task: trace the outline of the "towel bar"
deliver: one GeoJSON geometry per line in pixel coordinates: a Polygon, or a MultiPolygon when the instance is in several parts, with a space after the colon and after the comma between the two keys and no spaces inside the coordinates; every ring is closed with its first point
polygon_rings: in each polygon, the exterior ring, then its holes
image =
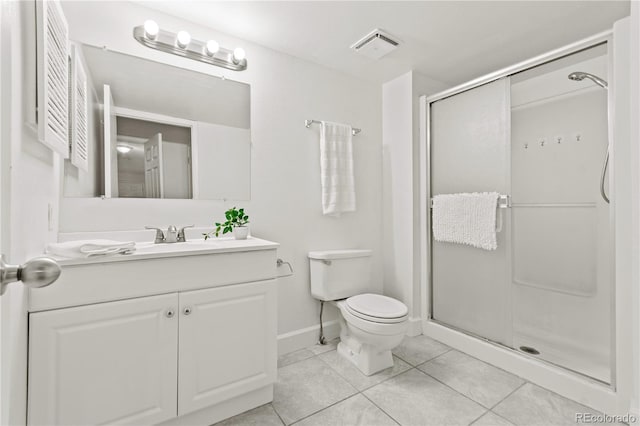
{"type": "MultiPolygon", "coordinates": [[[[306,119],[305,122],[305,127],[310,128],[311,125],[314,124],[321,124],[321,121],[310,119],[306,119]]],[[[354,136],[360,133],[362,129],[358,128],[352,128],[352,135],[354,136]]]]}
{"type": "MultiPolygon", "coordinates": [[[[500,195],[498,199],[498,203],[497,208],[505,209],[511,207],[511,200],[509,195],[500,195]]],[[[430,201],[430,208],[433,208],[433,198],[431,198],[430,201]]]]}

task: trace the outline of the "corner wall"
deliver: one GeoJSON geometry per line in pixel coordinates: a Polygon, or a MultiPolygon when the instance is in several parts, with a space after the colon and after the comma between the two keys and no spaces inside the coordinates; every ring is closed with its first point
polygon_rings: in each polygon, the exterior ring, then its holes
{"type": "Polygon", "coordinates": [[[419,136],[419,97],[436,93],[448,87],[446,83],[436,81],[416,72],[410,71],[382,85],[383,155],[383,226],[384,274],[384,293],[402,301],[409,307],[411,327],[408,334],[414,335],[421,334],[420,312],[421,298],[419,281],[420,275],[420,260],[425,254],[421,252],[419,231],[420,227],[420,191],[425,187],[420,181],[420,157],[427,154],[420,151],[419,136]]]}

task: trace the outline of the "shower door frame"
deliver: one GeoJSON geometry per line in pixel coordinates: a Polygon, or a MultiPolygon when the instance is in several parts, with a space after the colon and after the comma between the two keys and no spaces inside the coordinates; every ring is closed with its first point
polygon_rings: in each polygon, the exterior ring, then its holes
{"type": "MultiPolygon", "coordinates": [[[[506,346],[442,323],[433,318],[432,236],[430,207],[431,193],[431,170],[430,109],[432,103],[514,74],[602,44],[607,44],[610,87],[608,94],[608,132],[610,144],[610,152],[614,154],[616,146],[612,138],[613,123],[612,119],[614,86],[613,71],[613,30],[609,30],[519,63],[431,96],[420,96],[420,239],[421,263],[420,268],[421,312],[423,333],[483,360],[499,365],[503,368],[563,395],[607,413],[627,414],[631,391],[631,376],[623,373],[631,367],[627,353],[631,353],[630,309],[620,303],[619,294],[629,294],[631,284],[616,281],[615,240],[612,245],[611,262],[612,302],[611,333],[611,384],[606,384],[570,370],[527,355],[506,346]],[[622,284],[629,287],[620,292],[622,284]],[[626,325],[623,320],[628,320],[626,325]]],[[[611,238],[615,239],[615,197],[611,197],[610,220],[611,238]]],[[[611,155],[613,160],[609,166],[610,189],[614,188],[615,155],[611,155]]]]}

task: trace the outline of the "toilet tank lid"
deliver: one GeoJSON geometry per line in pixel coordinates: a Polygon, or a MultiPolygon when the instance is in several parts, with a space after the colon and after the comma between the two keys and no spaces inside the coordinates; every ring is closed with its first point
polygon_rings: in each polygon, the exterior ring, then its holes
{"type": "Polygon", "coordinates": [[[365,249],[349,249],[345,250],[332,250],[312,251],[307,254],[310,259],[324,260],[341,259],[363,257],[371,256],[373,250],[365,249]]]}

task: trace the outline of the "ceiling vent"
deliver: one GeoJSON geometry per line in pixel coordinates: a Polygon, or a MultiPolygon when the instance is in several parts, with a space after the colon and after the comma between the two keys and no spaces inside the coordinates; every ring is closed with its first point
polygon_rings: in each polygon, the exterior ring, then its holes
{"type": "Polygon", "coordinates": [[[391,35],[379,29],[375,29],[350,47],[357,52],[367,57],[374,59],[379,59],[397,48],[399,44],[399,41],[395,40],[391,35]]]}

